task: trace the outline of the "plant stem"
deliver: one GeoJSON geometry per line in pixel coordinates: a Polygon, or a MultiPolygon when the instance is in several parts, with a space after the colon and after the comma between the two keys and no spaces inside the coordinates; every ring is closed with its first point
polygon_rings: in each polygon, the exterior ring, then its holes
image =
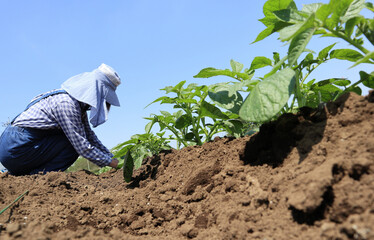
{"type": "Polygon", "coordinates": [[[330,60],[328,59],[325,61],[321,62],[314,66],[312,66],[312,69],[306,73],[305,77],[302,79],[301,84],[303,84],[309,75],[319,66],[323,63],[327,61],[328,60],[330,60]]]}
{"type": "Polygon", "coordinates": [[[293,110],[296,98],[294,95],[290,108],[292,112],[292,110],[293,110]]]}
{"type": "Polygon", "coordinates": [[[205,142],[209,141],[209,134],[206,128],[205,119],[204,117],[200,119],[202,126],[202,131],[204,132],[205,136],[206,140],[205,138],[205,142]]]}
{"type": "Polygon", "coordinates": [[[167,125],[166,124],[166,128],[170,130],[176,137],[178,142],[182,143],[186,148],[188,145],[184,140],[180,138],[176,130],[171,127],[170,127],[167,125]]]}
{"type": "Polygon", "coordinates": [[[199,134],[199,125],[200,117],[198,117],[194,123],[193,121],[193,125],[192,128],[194,129],[192,129],[196,140],[198,145],[202,145],[202,144],[199,134]]]}
{"type": "Polygon", "coordinates": [[[207,137],[207,141],[211,140],[211,139],[215,133],[215,129],[216,129],[218,125],[217,122],[215,122],[210,132],[207,137]]]}
{"type": "Polygon", "coordinates": [[[20,199],[26,194],[30,191],[28,190],[25,191],[25,192],[15,199],[12,203],[7,206],[2,210],[0,211],[0,215],[9,208],[20,199]]]}
{"type": "Polygon", "coordinates": [[[326,26],[323,27],[328,30],[335,35],[340,38],[341,38],[349,43],[363,52],[365,55],[369,53],[369,51],[365,48],[359,44],[355,42],[350,38],[342,33],[341,32],[330,29],[326,26]]]}

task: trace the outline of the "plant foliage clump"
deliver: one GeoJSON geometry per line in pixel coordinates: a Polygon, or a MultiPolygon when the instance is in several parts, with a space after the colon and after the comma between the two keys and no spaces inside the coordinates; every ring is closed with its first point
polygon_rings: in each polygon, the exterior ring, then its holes
{"type": "MultiPolygon", "coordinates": [[[[299,10],[293,0],[269,0],[264,3],[263,10],[265,17],[259,20],[267,27],[257,36],[254,42],[261,41],[275,32],[279,32],[279,39],[289,45],[287,55],[282,58],[275,52],[272,60],[262,55],[254,58],[249,69],[244,70],[252,75],[256,69],[271,66],[272,70],[258,81],[252,81],[252,86],[247,97],[242,104],[238,103],[240,107],[239,116],[244,120],[251,122],[262,123],[270,120],[285,112],[295,112],[299,108],[305,106],[315,108],[321,103],[334,100],[346,92],[352,91],[361,94],[363,90],[357,85],[361,84],[370,88],[374,88],[374,73],[368,73],[360,71],[360,80],[353,82],[347,79],[334,78],[317,81],[315,79],[307,81],[308,76],[319,66],[331,59],[345,60],[354,62],[353,67],[363,63],[374,64],[374,51],[370,51],[364,47],[365,43],[374,46],[374,20],[360,15],[361,10],[366,8],[373,13],[373,4],[362,0],[331,0],[328,4],[318,3],[305,5],[299,10]],[[343,39],[355,49],[333,49],[335,43],[327,46],[317,54],[306,48],[314,36],[331,37],[343,39]],[[304,58],[300,59],[304,52],[308,52],[304,58]]],[[[194,77],[205,78],[221,75],[232,77],[239,77],[235,71],[206,68],[194,77]]],[[[218,102],[228,102],[228,97],[217,99],[218,102]]],[[[232,101],[241,101],[237,99],[232,101]]]]}

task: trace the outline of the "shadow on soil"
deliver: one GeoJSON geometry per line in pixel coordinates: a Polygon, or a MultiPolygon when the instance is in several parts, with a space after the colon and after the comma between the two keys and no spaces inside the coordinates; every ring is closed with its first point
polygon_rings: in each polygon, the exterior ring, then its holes
{"type": "Polygon", "coordinates": [[[244,163],[254,166],[262,165],[266,164],[274,168],[280,166],[284,160],[294,147],[297,148],[299,155],[299,164],[307,157],[313,146],[321,141],[324,133],[328,114],[334,115],[338,113],[339,109],[344,109],[344,104],[349,95],[347,94],[340,97],[337,101],[329,103],[325,105],[321,105],[319,109],[313,109],[305,107],[300,109],[299,114],[284,114],[276,121],[270,122],[262,125],[259,132],[248,141],[244,150],[241,155],[241,158],[244,163]]]}
{"type": "MultiPolygon", "coordinates": [[[[154,155],[154,156],[144,159],[143,166],[141,167],[145,169],[141,171],[137,171],[140,173],[137,175],[133,176],[131,183],[126,186],[126,188],[132,189],[140,187],[140,183],[145,180],[148,179],[155,179],[158,169],[161,164],[161,159],[159,155],[154,155]]],[[[165,154],[165,155],[171,152],[166,150],[159,153],[161,154],[165,154]]]]}
{"type": "Polygon", "coordinates": [[[325,192],[323,196],[322,195],[323,200],[320,206],[314,210],[310,212],[304,212],[296,209],[292,207],[290,207],[291,213],[293,218],[297,223],[302,224],[313,225],[316,221],[321,220],[325,218],[325,214],[329,207],[331,207],[334,201],[335,196],[334,195],[332,187],[329,187],[325,192]]]}

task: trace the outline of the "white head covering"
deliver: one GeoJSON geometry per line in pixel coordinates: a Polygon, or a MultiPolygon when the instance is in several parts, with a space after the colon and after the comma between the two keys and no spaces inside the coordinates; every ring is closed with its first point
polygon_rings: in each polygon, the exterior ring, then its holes
{"type": "Polygon", "coordinates": [[[87,104],[91,106],[90,116],[89,119],[94,128],[108,120],[107,119],[109,109],[107,109],[106,103],[107,101],[110,105],[121,106],[115,91],[118,85],[120,85],[121,81],[119,76],[113,68],[103,63],[96,69],[91,72],[86,72],[72,77],[65,81],[61,86],[71,96],[79,101],[87,104]]]}

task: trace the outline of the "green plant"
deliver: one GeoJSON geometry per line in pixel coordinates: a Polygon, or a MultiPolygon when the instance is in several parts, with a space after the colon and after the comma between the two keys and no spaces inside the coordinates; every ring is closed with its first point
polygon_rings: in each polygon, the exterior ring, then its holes
{"type": "Polygon", "coordinates": [[[357,86],[360,82],[369,87],[373,85],[372,80],[373,74],[360,73],[362,79],[352,84],[349,80],[341,79],[331,79],[316,83],[312,81],[304,84],[305,79],[302,74],[302,70],[306,67],[308,74],[323,62],[327,61],[327,57],[356,62],[355,65],[362,63],[373,63],[373,52],[369,52],[364,46],[364,40],[359,36],[364,35],[373,46],[374,19],[367,19],[359,14],[365,6],[372,9],[372,4],[367,3],[363,0],[331,0],[329,4],[319,3],[304,5],[302,9],[298,10],[293,0],[268,0],[263,7],[265,18],[260,20],[267,28],[259,34],[255,41],[261,40],[275,32],[279,32],[279,40],[289,42],[288,55],[279,62],[259,85],[253,91],[248,97],[241,108],[240,116],[248,120],[265,120],[274,115],[288,100],[293,93],[295,98],[293,102],[297,101],[299,107],[307,105],[315,106],[317,99],[324,102],[334,99],[345,92],[354,91],[360,94],[362,90],[357,86]],[[320,35],[326,37],[336,37],[344,40],[364,54],[352,49],[339,49],[329,52],[334,44],[327,47],[321,51],[315,60],[309,53],[304,60],[298,63],[299,56],[305,51],[307,45],[314,35],[320,35]],[[270,86],[278,83],[279,91],[270,86]],[[287,61],[285,69],[278,69],[287,61]],[[260,104],[262,109],[255,108],[255,104],[260,104]],[[342,92],[338,86],[346,87],[342,92]],[[274,102],[281,102],[274,108],[274,102]],[[275,93],[280,93],[278,98],[275,93]],[[265,106],[269,103],[271,107],[265,106]],[[269,113],[268,115],[262,113],[269,113]]]}
{"type": "MultiPolygon", "coordinates": [[[[126,182],[130,182],[132,177],[133,171],[141,167],[143,160],[147,157],[151,156],[156,155],[163,150],[167,150],[171,148],[167,139],[163,137],[164,132],[154,134],[147,131],[147,133],[141,134],[136,134],[131,137],[131,139],[118,145],[112,149],[115,158],[119,159],[118,169],[123,168],[123,172],[124,178],[126,182]]],[[[110,167],[104,167],[97,171],[96,170],[96,174],[100,174],[110,170],[110,167]]]]}
{"type": "Polygon", "coordinates": [[[220,107],[229,111],[235,114],[239,114],[240,107],[243,103],[243,98],[240,92],[250,92],[259,81],[260,80],[252,80],[254,73],[254,69],[243,69],[244,65],[231,59],[230,63],[232,70],[227,69],[223,70],[210,67],[202,69],[194,78],[208,78],[218,76],[226,76],[231,78],[235,80],[235,81],[224,82],[211,85],[208,88],[208,94],[213,103],[220,107]]]}
{"type": "MultiPolygon", "coordinates": [[[[209,68],[203,69],[196,77],[209,77],[221,75],[237,78],[240,82],[251,81],[248,91],[250,92],[242,104],[240,105],[241,98],[236,98],[240,107],[239,114],[241,118],[247,121],[261,123],[272,119],[283,112],[295,111],[301,106],[317,107],[319,103],[335,99],[345,92],[353,91],[361,95],[360,83],[372,89],[374,85],[374,73],[360,72],[360,80],[353,83],[347,79],[333,78],[320,81],[312,80],[306,81],[307,77],[320,65],[331,59],[349,60],[355,63],[352,67],[362,63],[374,64],[374,52],[365,49],[363,35],[373,46],[374,20],[365,18],[359,14],[364,7],[373,12],[373,5],[362,0],[331,0],[329,4],[319,3],[304,5],[302,9],[298,10],[294,1],[290,0],[267,0],[263,7],[264,18],[259,20],[267,27],[258,36],[254,42],[260,41],[275,32],[279,32],[279,39],[289,44],[288,55],[280,59],[279,54],[275,53],[273,57],[274,61],[262,56],[255,57],[250,68],[241,73],[236,70],[239,63],[235,64],[232,71],[209,68]],[[358,50],[348,49],[338,49],[332,50],[335,44],[326,47],[314,57],[314,52],[305,48],[314,35],[320,35],[324,37],[334,37],[342,39],[358,50]],[[271,66],[272,70],[256,82],[248,79],[246,75],[250,76],[255,70],[267,66],[271,66]],[[308,51],[303,60],[299,61],[300,56],[308,51]],[[286,104],[291,101],[290,107],[286,104]]],[[[227,101],[229,95],[217,101],[227,101]]],[[[240,92],[240,87],[235,90],[240,92]]]]}
{"type": "MultiPolygon", "coordinates": [[[[211,92],[208,90],[220,87],[214,86],[209,87],[204,85],[200,86],[196,84],[189,84],[186,88],[184,85],[186,81],[182,81],[175,86],[168,86],[163,89],[167,94],[174,93],[176,97],[163,96],[153,101],[151,104],[158,102],[162,104],[171,104],[174,109],[181,109],[173,113],[165,111],[160,111],[161,114],[153,114],[147,119],[151,121],[148,125],[149,131],[156,123],[160,126],[160,131],[169,130],[172,134],[169,138],[177,141],[177,147],[193,145],[201,145],[205,142],[209,141],[217,134],[221,132],[227,132],[233,136],[238,136],[242,130],[243,122],[235,112],[223,112],[214,104],[208,102],[207,97],[211,92]]],[[[220,97],[215,96],[209,95],[213,99],[220,97]]]]}

